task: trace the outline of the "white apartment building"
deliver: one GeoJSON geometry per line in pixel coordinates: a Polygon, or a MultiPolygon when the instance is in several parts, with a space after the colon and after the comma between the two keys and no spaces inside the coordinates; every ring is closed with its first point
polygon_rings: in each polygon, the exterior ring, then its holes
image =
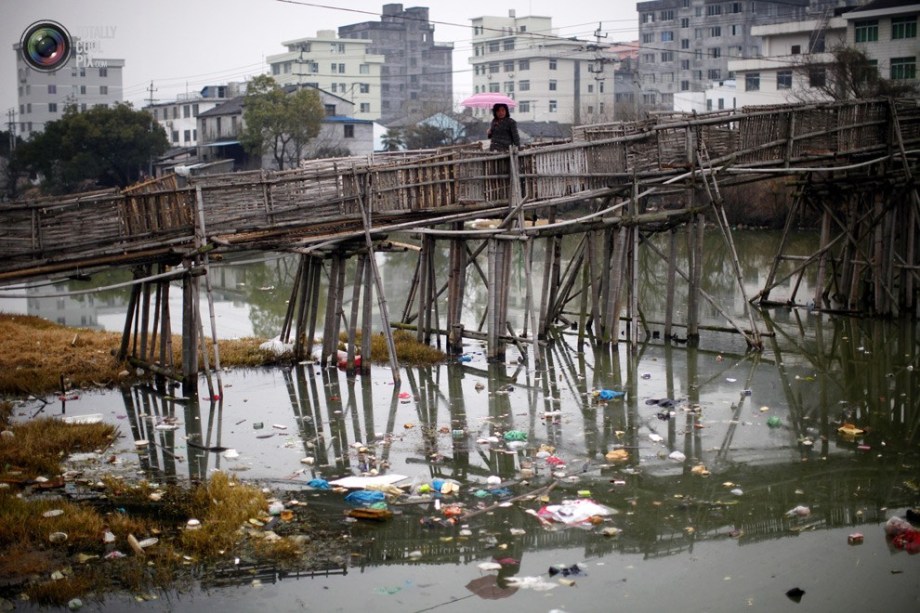
{"type": "Polygon", "coordinates": [[[384,62],[384,56],[367,53],[368,47],[372,44],[370,40],[338,38],[334,30],[321,30],[316,36],[283,42],[288,51],[267,58],[273,78],[281,85],[304,85],[328,91],[354,103],[355,107],[354,118],[375,120],[381,116],[381,67],[384,62]]]}
{"type": "Polygon", "coordinates": [[[94,58],[90,67],[78,66],[74,56],[58,70],[47,72],[39,71],[30,67],[23,58],[19,44],[12,45],[16,55],[18,114],[16,118],[17,134],[24,139],[43,131],[46,123],[61,119],[67,107],[73,105],[82,111],[97,105],[111,106],[123,101],[123,69],[125,60],[94,58]]]}
{"type": "MultiPolygon", "coordinates": [[[[512,110],[512,116],[519,121],[551,122],[581,124],[613,120],[614,79],[618,56],[607,48],[591,42],[558,37],[552,29],[551,18],[536,16],[517,18],[513,9],[507,17],[485,16],[472,19],[473,35],[473,54],[469,61],[473,68],[473,93],[500,92],[514,99],[518,105],[512,110]]],[[[491,117],[491,109],[474,109],[474,116],[486,119],[491,117]]]]}
{"type": "Polygon", "coordinates": [[[737,76],[739,106],[789,103],[828,99],[820,88],[826,84],[828,76],[826,65],[834,61],[833,50],[840,46],[852,47],[865,53],[876,66],[882,78],[916,83],[917,57],[920,53],[920,38],[916,35],[920,3],[915,0],[876,0],[860,7],[842,9],[825,19],[798,21],[753,27],[752,33],[762,38],[763,54],[761,58],[731,61],[728,66],[737,76]]]}
{"type": "Polygon", "coordinates": [[[198,145],[198,115],[216,107],[241,94],[244,88],[242,83],[230,83],[222,86],[208,86],[197,92],[178,97],[175,101],[156,103],[144,107],[164,129],[171,147],[194,147],[198,145]]]}

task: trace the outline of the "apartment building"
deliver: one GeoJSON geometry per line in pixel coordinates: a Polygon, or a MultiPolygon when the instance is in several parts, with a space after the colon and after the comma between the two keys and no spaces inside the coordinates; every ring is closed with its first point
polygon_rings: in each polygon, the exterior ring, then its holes
{"type": "Polygon", "coordinates": [[[375,120],[381,117],[381,70],[385,60],[384,56],[370,53],[371,40],[365,39],[338,38],[334,30],[321,30],[315,36],[288,41],[281,43],[287,48],[286,52],[270,56],[266,59],[272,76],[281,85],[309,86],[327,91],[352,102],[355,106],[354,118],[375,120]]]}
{"type": "Polygon", "coordinates": [[[123,101],[123,68],[126,62],[122,59],[92,58],[89,66],[78,65],[75,54],[58,70],[46,72],[35,70],[26,63],[20,50],[20,43],[13,45],[16,56],[17,89],[18,97],[18,114],[15,122],[18,136],[28,140],[32,134],[43,132],[46,123],[61,119],[66,108],[71,105],[82,111],[98,105],[111,106],[123,101]]]}
{"type": "Polygon", "coordinates": [[[208,86],[199,91],[180,96],[176,100],[156,103],[144,107],[164,129],[171,147],[194,147],[198,145],[198,115],[212,109],[243,93],[244,85],[240,83],[230,83],[226,85],[214,86],[208,86]]]}
{"type": "MultiPolygon", "coordinates": [[[[472,19],[473,35],[473,55],[468,59],[473,69],[473,92],[501,92],[513,98],[517,104],[512,114],[516,120],[578,124],[613,120],[615,72],[619,59],[617,54],[596,42],[560,37],[553,31],[551,18],[539,16],[517,17],[513,9],[507,17],[485,16],[472,19]]],[[[490,109],[475,109],[473,114],[484,119],[491,116],[490,109]]]]}
{"type": "Polygon", "coordinates": [[[805,20],[809,14],[823,15],[825,3],[810,5],[809,0],[654,0],[638,3],[640,48],[639,71],[640,102],[644,108],[670,110],[674,108],[674,95],[679,92],[703,92],[713,84],[734,78],[728,64],[730,60],[763,56],[761,39],[752,32],[753,26],[783,22],[805,20]]]}
{"type": "Polygon", "coordinates": [[[359,39],[369,42],[367,53],[385,57],[385,62],[380,68],[380,117],[383,124],[402,119],[413,120],[439,112],[450,111],[453,106],[453,86],[452,43],[439,43],[434,40],[435,25],[429,22],[429,10],[426,6],[403,9],[403,4],[385,4],[379,22],[370,21],[342,26],[337,29],[340,37],[346,39],[359,39]]]}
{"type": "Polygon", "coordinates": [[[833,51],[840,46],[853,48],[863,52],[877,69],[880,77],[917,86],[917,59],[920,54],[920,39],[917,32],[920,3],[916,0],[876,0],[860,7],[842,7],[822,19],[813,19],[753,27],[753,33],[763,40],[763,58],[730,61],[730,67],[737,75],[739,105],[743,106],[825,100],[829,99],[828,86],[833,74],[829,67],[835,60],[833,51]]]}

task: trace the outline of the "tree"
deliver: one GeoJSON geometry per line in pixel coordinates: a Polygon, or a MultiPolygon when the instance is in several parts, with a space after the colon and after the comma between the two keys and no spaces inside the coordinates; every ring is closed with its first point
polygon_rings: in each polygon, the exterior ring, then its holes
{"type": "Polygon", "coordinates": [[[382,145],[385,151],[400,151],[405,145],[402,133],[399,128],[389,128],[381,140],[382,145]]]}
{"type": "Polygon", "coordinates": [[[164,129],[155,122],[147,112],[134,110],[130,104],[120,103],[111,108],[100,104],[80,113],[75,106],[67,106],[62,119],[47,123],[43,131],[22,144],[14,151],[14,161],[18,167],[43,179],[42,190],[51,193],[65,193],[82,188],[85,184],[108,187],[124,187],[137,181],[148,167],[152,158],[165,152],[169,145],[164,129]]]}
{"type": "Polygon", "coordinates": [[[833,59],[831,63],[824,64],[805,60],[800,69],[811,86],[811,90],[803,90],[799,98],[807,98],[809,102],[816,97],[825,100],[842,100],[865,99],[903,96],[917,91],[915,86],[906,82],[882,78],[875,63],[862,51],[842,44],[832,50],[833,59]]]}
{"type": "Polygon", "coordinates": [[[409,127],[405,130],[404,137],[404,141],[407,148],[411,150],[418,149],[428,149],[451,144],[453,140],[452,135],[449,130],[440,128],[427,124],[420,124],[409,127]]]}
{"type": "Polygon", "coordinates": [[[244,105],[242,144],[250,153],[260,156],[269,151],[279,171],[296,165],[302,157],[304,146],[318,135],[325,112],[318,92],[313,89],[301,89],[289,94],[269,75],[259,75],[248,82],[244,105]]]}

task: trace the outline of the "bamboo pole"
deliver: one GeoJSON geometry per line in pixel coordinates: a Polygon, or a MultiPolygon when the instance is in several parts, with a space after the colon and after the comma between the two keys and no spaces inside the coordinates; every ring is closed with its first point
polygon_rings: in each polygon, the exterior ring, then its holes
{"type": "Polygon", "coordinates": [[[664,335],[666,342],[670,343],[672,335],[672,329],[674,313],[675,299],[676,266],[677,248],[677,233],[676,228],[671,227],[668,232],[668,252],[667,279],[665,311],[664,335]]]}
{"type": "Polygon", "coordinates": [[[361,373],[369,373],[371,364],[372,328],[372,304],[373,282],[372,272],[370,264],[370,254],[365,253],[361,256],[364,261],[364,291],[362,325],[362,361],[360,369],[361,373]]]}
{"type": "Polygon", "coordinates": [[[355,373],[356,338],[358,321],[359,316],[361,292],[364,275],[363,268],[366,260],[360,255],[357,260],[351,303],[351,311],[347,334],[347,344],[346,371],[350,376],[355,373]]]}

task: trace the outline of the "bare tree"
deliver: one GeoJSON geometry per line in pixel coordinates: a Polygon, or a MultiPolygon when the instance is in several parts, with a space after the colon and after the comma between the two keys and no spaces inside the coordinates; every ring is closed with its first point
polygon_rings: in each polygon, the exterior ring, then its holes
{"type": "Polygon", "coordinates": [[[814,62],[809,55],[804,56],[804,61],[797,69],[799,73],[808,83],[810,87],[798,89],[795,97],[802,101],[809,102],[819,100],[846,100],[888,97],[900,97],[917,92],[913,81],[886,79],[881,77],[876,63],[860,50],[840,44],[831,51],[833,59],[830,63],[814,62]]]}

